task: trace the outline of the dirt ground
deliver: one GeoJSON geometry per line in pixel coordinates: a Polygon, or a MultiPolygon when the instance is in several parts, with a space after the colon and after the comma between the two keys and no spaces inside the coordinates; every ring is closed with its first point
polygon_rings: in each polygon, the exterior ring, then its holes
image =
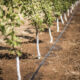
{"type": "MultiPolygon", "coordinates": [[[[56,45],[54,50],[52,51],[50,55],[47,59],[44,64],[40,69],[37,75],[36,76],[35,80],[80,80],[80,5],[75,9],[75,13],[71,22],[66,30],[60,40],[56,45]],[[55,53],[55,57],[54,55],[55,53]]],[[[49,43],[50,38],[49,37],[48,31],[42,32],[39,34],[40,42],[40,50],[42,57],[39,61],[36,57],[37,56],[36,45],[35,31],[34,27],[27,25],[27,21],[24,26],[21,27],[19,31],[17,30],[18,31],[18,35],[22,40],[20,48],[23,53],[22,57],[20,59],[20,64],[22,80],[29,80],[39,65],[40,63],[43,59],[46,54],[49,50],[52,45],[52,44],[49,43]]],[[[9,52],[10,47],[9,46],[2,43],[0,43],[0,80],[17,80],[16,67],[16,61],[15,56],[10,55],[8,54],[9,52]]],[[[57,37],[60,33],[61,32],[57,33],[56,30],[56,22],[53,27],[52,25],[52,32],[54,40],[54,43],[57,37]]],[[[60,31],[62,31],[64,27],[60,22],[60,31]]]]}

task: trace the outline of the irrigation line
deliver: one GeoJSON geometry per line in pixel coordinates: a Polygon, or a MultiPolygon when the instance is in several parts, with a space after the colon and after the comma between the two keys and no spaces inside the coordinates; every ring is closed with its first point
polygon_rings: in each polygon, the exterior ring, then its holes
{"type": "MultiPolygon", "coordinates": [[[[60,34],[57,38],[55,42],[48,52],[45,56],[43,60],[42,60],[40,64],[36,70],[33,74],[31,78],[30,79],[30,80],[34,80],[34,79],[41,67],[44,63],[48,57],[51,53],[51,52],[55,47],[56,43],[60,41],[58,40],[62,37],[62,33],[63,34],[70,23],[74,15],[75,11],[74,11],[71,17],[68,22],[65,26],[61,33],[60,34]]],[[[55,54],[54,55],[55,57],[55,54]]]]}

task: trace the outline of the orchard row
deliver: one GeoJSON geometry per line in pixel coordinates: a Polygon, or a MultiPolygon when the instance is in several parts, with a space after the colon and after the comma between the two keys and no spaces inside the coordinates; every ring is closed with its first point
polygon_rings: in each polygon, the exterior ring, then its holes
{"type": "Polygon", "coordinates": [[[58,25],[59,21],[58,18],[61,17],[62,24],[64,24],[64,22],[62,16],[64,13],[65,15],[65,19],[67,22],[66,14],[68,11],[68,17],[71,12],[72,14],[72,11],[77,4],[78,6],[79,0],[0,0],[0,31],[1,33],[4,37],[5,42],[11,46],[11,50],[10,50],[12,54],[16,55],[17,68],[17,72],[18,80],[22,80],[21,79],[20,69],[19,56],[21,56],[21,51],[17,49],[17,46],[21,45],[20,44],[20,40],[16,35],[15,29],[16,27],[20,27],[22,23],[23,25],[24,23],[25,18],[27,18],[31,23],[29,24],[34,26],[36,31],[36,35],[37,47],[38,58],[39,60],[41,56],[39,48],[39,35],[38,37],[39,32],[44,31],[45,28],[48,28],[49,30],[50,39],[50,43],[53,43],[53,36],[52,36],[50,27],[54,24],[52,23],[57,20],[57,32],[59,32],[59,23],[58,25]]]}
{"type": "MultiPolygon", "coordinates": [[[[68,12],[66,11],[74,6],[73,4],[78,0],[1,0],[0,3],[0,30],[2,34],[3,36],[4,34],[4,39],[6,42],[7,43],[12,47],[11,52],[15,54],[15,53],[19,56],[21,55],[20,51],[19,51],[15,49],[14,48],[19,45],[19,40],[17,36],[16,37],[14,28],[16,27],[20,27],[19,26],[24,23],[24,19],[26,18],[31,21],[31,25],[33,25],[34,26],[36,31],[36,36],[38,40],[38,32],[40,31],[44,31],[45,27],[47,26],[49,29],[49,33],[51,32],[50,28],[53,23],[56,19],[57,18],[62,14],[66,12],[68,12]]],[[[39,52],[39,49],[38,52],[38,56],[41,56],[39,52]]],[[[53,42],[52,38],[50,42],[53,42]]],[[[37,39],[37,43],[39,42],[37,39]]]]}

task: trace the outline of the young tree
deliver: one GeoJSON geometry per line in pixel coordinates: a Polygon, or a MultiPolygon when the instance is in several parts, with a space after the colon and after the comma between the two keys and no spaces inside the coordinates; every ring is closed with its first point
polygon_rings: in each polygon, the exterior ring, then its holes
{"type": "Polygon", "coordinates": [[[20,67],[19,56],[21,56],[21,54],[20,50],[17,50],[17,46],[19,45],[19,40],[17,36],[16,35],[15,31],[15,27],[19,27],[20,26],[22,21],[21,20],[19,15],[16,11],[15,13],[15,6],[14,8],[15,4],[14,6],[13,2],[11,3],[12,0],[9,0],[11,1],[7,1],[9,2],[5,4],[5,0],[4,3],[0,5],[0,22],[1,20],[0,25],[0,30],[2,34],[3,36],[4,34],[4,40],[7,41],[5,42],[11,46],[11,48],[10,53],[14,55],[16,55],[17,68],[17,72],[18,80],[21,80],[20,67]]]}
{"type": "MultiPolygon", "coordinates": [[[[57,32],[59,32],[59,17],[62,13],[62,7],[63,9],[62,1],[60,0],[53,0],[54,8],[55,15],[57,23],[57,32]]],[[[62,20],[62,24],[63,22],[64,24],[63,19],[60,19],[62,20]]]]}
{"type": "Polygon", "coordinates": [[[38,58],[39,60],[41,56],[39,48],[39,31],[41,30],[43,22],[43,17],[42,13],[43,15],[40,5],[40,1],[36,0],[30,0],[29,3],[30,4],[28,12],[29,10],[30,14],[28,14],[30,21],[31,19],[31,24],[35,27],[36,31],[36,40],[37,48],[38,58]]]}
{"type": "Polygon", "coordinates": [[[44,23],[47,24],[47,25],[49,29],[50,41],[50,43],[53,43],[53,36],[52,36],[50,27],[52,26],[55,18],[53,14],[53,3],[49,0],[43,0],[41,3],[41,5],[43,12],[45,16],[44,17],[44,23]]]}

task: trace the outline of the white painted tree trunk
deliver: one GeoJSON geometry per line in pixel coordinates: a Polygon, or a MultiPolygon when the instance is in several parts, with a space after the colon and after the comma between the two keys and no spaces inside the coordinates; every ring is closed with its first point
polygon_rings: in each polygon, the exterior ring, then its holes
{"type": "Polygon", "coordinates": [[[74,10],[74,5],[72,3],[72,10],[74,10]]]}
{"type": "Polygon", "coordinates": [[[77,6],[80,2],[80,0],[78,1],[76,1],[75,5],[77,6]]]}
{"type": "Polygon", "coordinates": [[[20,66],[19,57],[17,55],[16,60],[17,64],[16,62],[17,68],[17,72],[18,80],[21,80],[20,68],[20,66]]]}
{"type": "Polygon", "coordinates": [[[38,59],[42,58],[41,57],[41,56],[39,48],[39,36],[37,31],[36,36],[37,45],[37,49],[38,59]]]}
{"type": "Polygon", "coordinates": [[[78,3],[79,2],[76,2],[76,7],[78,3]]]}
{"type": "Polygon", "coordinates": [[[67,17],[65,13],[64,14],[64,18],[67,23],[67,17]]]}
{"type": "Polygon", "coordinates": [[[72,3],[71,10],[71,14],[74,9],[74,5],[72,3]]]}
{"type": "Polygon", "coordinates": [[[72,15],[72,9],[71,7],[70,12],[72,15]]]}
{"type": "Polygon", "coordinates": [[[75,2],[75,8],[80,2],[80,0],[78,1],[75,2]]]}
{"type": "Polygon", "coordinates": [[[77,0],[74,5],[75,5],[76,8],[77,5],[77,0]]]}
{"type": "Polygon", "coordinates": [[[60,16],[62,24],[64,24],[64,21],[62,15],[60,16]]]}
{"type": "Polygon", "coordinates": [[[69,8],[67,11],[67,14],[69,17],[70,13],[69,8]]]}
{"type": "Polygon", "coordinates": [[[53,43],[53,36],[52,36],[50,27],[49,26],[49,31],[50,39],[50,43],[53,43]]]}
{"type": "Polygon", "coordinates": [[[59,32],[59,19],[57,17],[57,32],[59,32]]]}

